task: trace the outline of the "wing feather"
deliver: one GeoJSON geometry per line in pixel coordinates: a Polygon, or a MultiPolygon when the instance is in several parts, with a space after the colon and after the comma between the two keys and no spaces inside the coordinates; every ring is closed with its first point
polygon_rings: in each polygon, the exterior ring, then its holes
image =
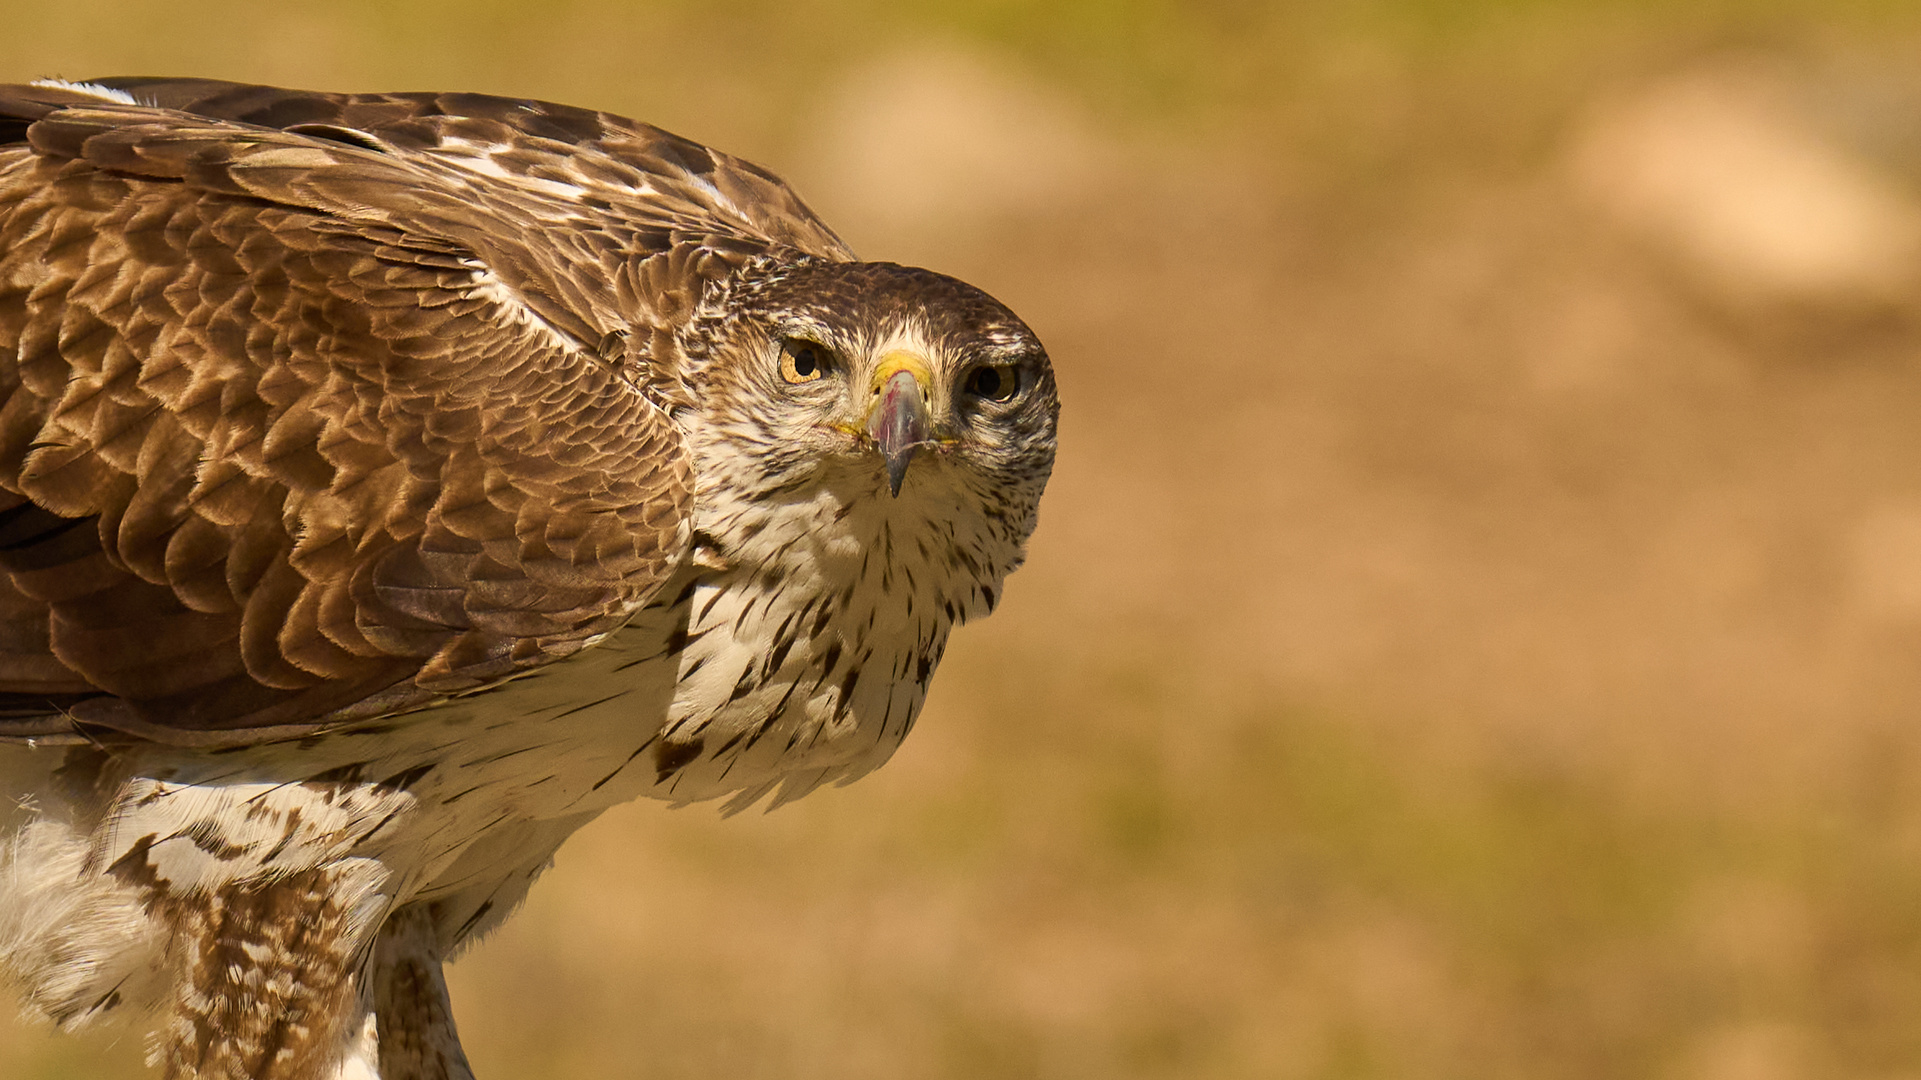
{"type": "Polygon", "coordinates": [[[682,438],[648,389],[706,283],[769,251],[847,258],[839,241],[770,174],[645,125],[582,110],[469,95],[319,95],[206,81],[121,79],[95,83],[139,101],[59,85],[1,89],[0,166],[0,737],[126,736],[216,747],[290,736],[474,689],[584,648],[644,605],[684,556],[693,481],[682,438]]]}
{"type": "Polygon", "coordinates": [[[546,102],[466,93],[327,94],[201,79],[113,78],[92,83],[160,107],[269,128],[292,129],[312,137],[429,156],[491,177],[517,180],[529,188],[553,185],[578,188],[607,203],[596,213],[637,226],[729,233],[775,243],[831,260],[852,258],[846,246],[778,177],[761,167],[627,117],[546,102]]]}

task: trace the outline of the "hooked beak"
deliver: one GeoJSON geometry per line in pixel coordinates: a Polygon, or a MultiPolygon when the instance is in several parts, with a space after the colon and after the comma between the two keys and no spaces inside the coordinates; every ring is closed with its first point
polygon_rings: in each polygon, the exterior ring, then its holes
{"type": "Polygon", "coordinates": [[[873,385],[875,397],[865,428],[884,458],[891,494],[898,497],[908,467],[916,449],[928,441],[931,428],[926,401],[931,376],[924,361],[912,354],[897,352],[884,357],[876,371],[873,385]]]}

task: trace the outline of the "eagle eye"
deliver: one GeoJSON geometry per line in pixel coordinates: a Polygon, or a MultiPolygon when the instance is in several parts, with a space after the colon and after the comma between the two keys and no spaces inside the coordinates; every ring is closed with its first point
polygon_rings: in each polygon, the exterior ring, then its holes
{"type": "Polygon", "coordinates": [[[964,387],[968,393],[996,402],[1008,402],[1020,391],[1020,371],[1014,364],[999,365],[985,365],[975,368],[968,376],[964,387]]]}
{"type": "Polygon", "coordinates": [[[803,384],[817,381],[824,377],[829,366],[827,350],[817,343],[801,339],[789,339],[782,342],[780,360],[780,373],[785,382],[792,384],[803,384]]]}

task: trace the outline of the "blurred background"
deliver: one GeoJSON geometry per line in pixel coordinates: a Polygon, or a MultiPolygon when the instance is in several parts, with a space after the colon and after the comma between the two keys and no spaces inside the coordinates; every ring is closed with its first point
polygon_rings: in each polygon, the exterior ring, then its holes
{"type": "MultiPolygon", "coordinates": [[[[866,256],[927,265],[973,280],[1018,309],[1051,347],[1066,404],[1060,461],[1031,557],[995,618],[958,634],[917,732],[882,773],[769,815],[626,806],[572,840],[523,913],[451,973],[474,1066],[486,1078],[897,1080],[1576,1078],[1921,1080],[1921,10],[1909,0],[1305,0],[1296,4],[1161,0],[728,0],[280,4],[75,0],[10,6],[0,38],[0,77],[194,74],[343,90],[468,89],[590,105],[643,118],[774,167],[866,256]]],[[[41,1080],[140,1076],[137,1042],[92,1043],[0,1026],[0,1077],[41,1080]]]]}

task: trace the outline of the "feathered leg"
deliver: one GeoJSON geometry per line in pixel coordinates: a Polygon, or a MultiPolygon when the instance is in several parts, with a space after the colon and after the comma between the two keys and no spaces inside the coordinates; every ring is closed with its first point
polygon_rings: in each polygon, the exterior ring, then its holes
{"type": "Polygon", "coordinates": [[[166,1080],[323,1080],[370,1075],[352,1059],[365,1056],[367,1006],[357,976],[367,955],[367,935],[382,903],[375,889],[383,873],[361,860],[351,860],[262,883],[233,886],[167,911],[176,929],[174,946],[184,967],[169,1017],[161,1027],[153,1055],[166,1080]]]}
{"type": "Polygon", "coordinates": [[[377,939],[371,976],[378,1035],[380,1080],[474,1080],[459,1040],[444,979],[433,914],[423,903],[402,908],[388,918],[377,939]]]}

